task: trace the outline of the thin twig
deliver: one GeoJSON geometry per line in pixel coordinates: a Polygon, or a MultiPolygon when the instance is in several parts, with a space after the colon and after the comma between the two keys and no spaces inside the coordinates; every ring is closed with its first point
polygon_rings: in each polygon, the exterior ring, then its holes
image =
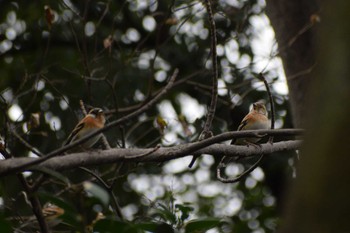
{"type": "Polygon", "coordinates": [[[213,17],[213,13],[211,5],[210,0],[205,0],[205,6],[207,10],[209,22],[210,28],[209,26],[210,31],[211,45],[212,65],[213,67],[212,86],[212,93],[211,102],[208,111],[206,120],[202,134],[203,138],[207,138],[208,132],[210,131],[213,119],[214,119],[216,107],[218,92],[217,85],[218,87],[218,72],[217,55],[216,48],[217,44],[216,31],[216,27],[215,22],[213,17]]]}
{"type": "Polygon", "coordinates": [[[108,141],[105,135],[103,134],[102,133],[101,138],[102,142],[104,146],[104,148],[108,150],[109,149],[111,149],[111,146],[110,146],[108,141]]]}
{"type": "Polygon", "coordinates": [[[114,177],[111,181],[110,185],[108,186],[112,189],[113,189],[115,184],[116,184],[116,181],[118,177],[117,175],[118,175],[121,169],[124,164],[123,160],[122,162],[121,162],[117,164],[115,164],[116,167],[115,168],[113,177],[114,177]]]}
{"type": "Polygon", "coordinates": [[[40,157],[42,157],[45,155],[41,153],[41,152],[37,150],[21,137],[15,130],[11,130],[10,132],[17,138],[19,142],[23,145],[29,150],[36,155],[40,157]]]}
{"type": "MultiPolygon", "coordinates": [[[[272,94],[270,90],[270,88],[263,74],[261,72],[258,77],[259,77],[259,79],[263,81],[266,88],[267,93],[268,93],[270,105],[271,105],[271,129],[274,129],[275,119],[275,115],[274,104],[272,94]]],[[[270,142],[272,142],[273,138],[271,140],[271,136],[270,138],[270,142]]]]}
{"type": "MultiPolygon", "coordinates": [[[[246,170],[239,175],[239,176],[232,178],[225,178],[221,176],[221,169],[222,167],[217,166],[217,179],[222,182],[225,183],[234,183],[239,181],[247,175],[251,173],[255,168],[257,168],[260,163],[264,157],[264,154],[261,154],[261,155],[257,161],[251,166],[246,170]]],[[[222,164],[222,162],[221,160],[219,164],[222,164]]],[[[224,159],[225,157],[221,158],[224,159]]]]}
{"type": "MultiPolygon", "coordinates": [[[[172,87],[174,87],[173,88],[183,84],[187,82],[186,81],[191,79],[197,76],[206,74],[207,72],[207,70],[202,69],[204,70],[199,70],[191,74],[184,77],[183,77],[175,82],[174,83],[172,87]]],[[[137,104],[130,106],[121,108],[121,107],[109,110],[106,114],[121,113],[133,111],[140,108],[144,103],[137,103],[137,104]]],[[[160,91],[158,90],[154,92],[153,96],[154,96],[158,95],[160,91]]]]}
{"type": "MultiPolygon", "coordinates": [[[[211,130],[212,122],[214,118],[216,109],[218,94],[218,74],[217,53],[216,49],[217,45],[216,30],[216,25],[213,16],[212,6],[211,5],[210,0],[205,0],[204,3],[205,6],[208,14],[211,43],[212,67],[213,65],[212,87],[211,97],[211,101],[206,118],[206,122],[205,122],[203,130],[199,136],[199,140],[202,140],[207,138],[213,136],[213,134],[211,130]]],[[[188,167],[192,167],[197,158],[197,157],[194,156],[191,161],[188,167]]]]}
{"type": "MultiPolygon", "coordinates": [[[[105,81],[110,88],[111,88],[112,92],[114,105],[115,113],[115,114],[118,119],[118,113],[119,107],[117,99],[118,99],[116,94],[117,92],[114,87],[114,85],[109,81],[111,80],[106,79],[105,81]]],[[[111,148],[111,147],[108,142],[107,138],[103,135],[102,140],[103,138],[103,143],[104,143],[107,149],[111,148]]],[[[119,129],[121,132],[122,139],[120,140],[124,141],[126,139],[122,138],[124,137],[122,126],[120,126],[119,129]]]]}
{"type": "Polygon", "coordinates": [[[80,107],[85,117],[87,114],[88,114],[85,107],[83,100],[81,100],[79,101],[80,107]]]}
{"type": "Polygon", "coordinates": [[[112,202],[113,208],[118,217],[122,220],[123,220],[123,216],[121,212],[121,209],[118,202],[117,203],[117,199],[113,192],[113,191],[109,185],[98,175],[94,172],[89,169],[88,169],[84,167],[78,167],[85,172],[86,172],[96,178],[102,185],[105,189],[110,195],[112,198],[112,202]]]}
{"type": "Polygon", "coordinates": [[[126,160],[131,160],[139,158],[144,157],[155,152],[156,151],[160,148],[160,145],[157,145],[156,147],[149,151],[148,152],[137,155],[136,155],[125,157],[126,160]]]}
{"type": "Polygon", "coordinates": [[[279,52],[276,54],[275,55],[277,56],[282,53],[281,52],[286,50],[292,46],[299,38],[315,26],[315,24],[320,22],[320,19],[318,14],[316,13],[312,15],[311,15],[310,19],[292,38],[290,38],[286,44],[282,46],[279,46],[279,52]]]}
{"type": "Polygon", "coordinates": [[[294,74],[288,76],[286,79],[289,80],[295,79],[308,74],[312,72],[316,66],[317,65],[316,61],[313,65],[308,68],[298,72],[294,74]]]}

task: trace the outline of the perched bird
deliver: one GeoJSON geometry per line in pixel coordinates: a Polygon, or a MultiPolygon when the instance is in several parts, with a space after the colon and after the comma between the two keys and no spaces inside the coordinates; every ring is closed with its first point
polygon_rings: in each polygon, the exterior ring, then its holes
{"type": "Polygon", "coordinates": [[[65,211],[65,210],[56,205],[55,205],[51,203],[47,203],[43,206],[42,211],[43,215],[45,219],[46,220],[51,222],[49,223],[57,223],[57,224],[61,221],[57,221],[59,216],[63,215],[65,211]]]}
{"type": "MultiPolygon", "coordinates": [[[[237,131],[252,130],[265,129],[269,129],[270,126],[268,118],[268,114],[266,108],[264,104],[259,102],[255,102],[257,103],[253,103],[253,107],[248,114],[244,117],[239,126],[237,130],[237,131]]],[[[260,137],[249,137],[245,138],[241,138],[231,140],[231,145],[253,145],[261,139],[260,137]]],[[[232,157],[228,157],[224,156],[220,163],[224,165],[228,163],[232,160],[232,157]]]]}
{"type": "MultiPolygon", "coordinates": [[[[255,102],[257,103],[253,103],[253,107],[248,114],[244,117],[239,126],[237,130],[237,131],[250,130],[265,129],[269,129],[269,125],[268,114],[266,108],[264,104],[259,102],[255,102]]],[[[231,145],[235,144],[236,145],[246,145],[253,144],[259,141],[261,138],[250,137],[248,138],[244,138],[234,139],[231,141],[231,145]]],[[[224,156],[221,161],[220,164],[223,166],[231,161],[231,159],[233,158],[224,156]]],[[[197,157],[194,156],[192,160],[189,165],[190,169],[192,167],[197,157]]]]}
{"type": "MultiPolygon", "coordinates": [[[[255,102],[257,103],[253,103],[253,107],[248,114],[244,117],[239,126],[237,130],[237,131],[252,130],[265,129],[269,129],[270,124],[269,126],[268,114],[266,108],[264,104],[259,102],[255,102]]],[[[249,143],[253,144],[259,141],[262,138],[249,137],[251,138],[245,138],[233,139],[230,144],[241,145],[249,144],[249,143]]]]}
{"type": "MultiPolygon", "coordinates": [[[[65,213],[65,210],[58,206],[51,203],[47,203],[43,206],[42,210],[42,214],[49,228],[53,228],[63,222],[63,219],[59,218],[65,213]]],[[[16,223],[20,223],[19,228],[13,232],[39,232],[37,231],[32,231],[35,229],[39,229],[39,225],[35,216],[21,216],[19,217],[18,216],[14,217],[8,218],[8,220],[16,221],[16,223]]]]}
{"type": "MultiPolygon", "coordinates": [[[[94,108],[89,111],[89,112],[76,126],[71,133],[68,138],[64,145],[67,145],[81,138],[98,130],[99,129],[104,127],[105,123],[105,116],[103,110],[99,108],[94,108]]],[[[96,135],[80,145],[83,149],[87,149],[90,148],[100,139],[101,135],[96,135]]]]}

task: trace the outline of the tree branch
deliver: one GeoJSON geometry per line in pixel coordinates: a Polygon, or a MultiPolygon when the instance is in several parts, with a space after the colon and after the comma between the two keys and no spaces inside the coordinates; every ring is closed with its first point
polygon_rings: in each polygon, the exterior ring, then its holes
{"type": "MultiPolygon", "coordinates": [[[[213,71],[212,82],[211,101],[206,118],[206,121],[203,130],[199,136],[199,140],[202,140],[213,136],[211,129],[212,122],[214,118],[215,114],[218,96],[218,74],[217,53],[216,49],[217,45],[216,30],[216,25],[213,17],[213,13],[211,4],[210,0],[205,0],[204,3],[205,6],[208,14],[209,23],[209,27],[211,40],[211,49],[212,61],[213,71]]],[[[191,168],[195,162],[198,156],[194,156],[191,161],[188,167],[191,168]]]]}
{"type": "Polygon", "coordinates": [[[211,5],[210,0],[205,0],[204,4],[207,10],[209,22],[210,35],[211,39],[211,50],[213,71],[212,82],[212,91],[211,102],[208,111],[206,120],[203,131],[200,136],[199,139],[201,140],[209,137],[212,136],[212,132],[210,130],[212,124],[212,120],[214,119],[218,94],[218,72],[217,55],[216,48],[217,44],[216,31],[216,27],[215,22],[213,17],[213,13],[211,5]]]}
{"type": "MultiPolygon", "coordinates": [[[[147,162],[162,162],[191,155],[210,154],[216,156],[239,156],[244,157],[249,156],[260,155],[261,153],[268,154],[279,151],[292,150],[298,149],[301,145],[301,141],[293,141],[277,142],[272,145],[269,143],[261,145],[261,149],[256,149],[255,147],[215,144],[224,141],[240,137],[258,137],[267,135],[271,136],[276,135],[294,136],[302,134],[304,130],[296,129],[278,129],[276,130],[252,130],[227,132],[201,141],[170,147],[156,148],[158,149],[150,148],[143,149],[139,148],[133,148],[127,149],[123,148],[100,151],[93,151],[81,153],[70,154],[63,156],[51,158],[47,161],[36,166],[40,168],[44,167],[57,170],[64,170],[84,166],[108,164],[122,161],[147,162]]],[[[2,176],[25,170],[35,170],[35,167],[27,166],[42,158],[32,158],[17,158],[4,160],[0,162],[0,174],[2,176]]]]}

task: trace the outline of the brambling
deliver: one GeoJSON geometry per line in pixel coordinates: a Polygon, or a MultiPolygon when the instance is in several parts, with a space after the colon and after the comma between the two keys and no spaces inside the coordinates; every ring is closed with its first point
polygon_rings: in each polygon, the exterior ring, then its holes
{"type": "Polygon", "coordinates": [[[55,220],[60,216],[64,214],[65,210],[56,205],[55,205],[51,203],[47,203],[43,206],[42,211],[44,217],[47,221],[51,221],[55,220]]]}
{"type": "MultiPolygon", "coordinates": [[[[269,125],[268,114],[266,108],[264,104],[259,102],[255,102],[257,103],[253,103],[253,107],[248,114],[244,117],[239,126],[237,130],[237,131],[250,130],[265,129],[269,129],[269,125]]],[[[253,144],[259,141],[262,138],[258,138],[251,137],[247,138],[242,138],[234,139],[231,141],[231,145],[246,145],[253,144]]],[[[224,165],[225,164],[229,163],[231,159],[233,158],[224,156],[221,161],[220,164],[224,165]]],[[[196,159],[194,156],[189,165],[190,169],[192,167],[196,159]]]]}
{"type": "MultiPolygon", "coordinates": [[[[269,129],[270,126],[268,118],[268,114],[266,108],[264,104],[259,102],[255,102],[257,103],[253,103],[253,106],[249,113],[244,117],[239,126],[237,130],[237,131],[252,130],[265,129],[269,129]]],[[[257,137],[249,137],[247,138],[242,138],[234,139],[231,141],[231,145],[256,145],[254,144],[261,140],[261,138],[257,137]]],[[[232,160],[234,158],[224,156],[220,163],[224,166],[232,160]]]]}
{"type": "MultiPolygon", "coordinates": [[[[76,126],[71,133],[68,138],[64,145],[67,145],[81,138],[94,132],[99,129],[104,127],[106,119],[103,110],[99,108],[94,108],[89,111],[89,112],[76,126]]],[[[90,148],[100,139],[101,135],[101,134],[93,137],[87,140],[87,141],[80,145],[82,148],[86,149],[90,148]]]]}
{"type": "MultiPolygon", "coordinates": [[[[266,108],[264,104],[259,102],[255,102],[257,103],[253,103],[253,107],[248,114],[244,117],[239,126],[237,130],[237,131],[252,130],[265,129],[269,129],[270,124],[269,126],[268,114],[266,108]]],[[[262,138],[249,137],[251,138],[245,138],[233,139],[230,144],[241,145],[245,145],[250,143],[253,144],[259,141],[262,138]]]]}
{"type": "MultiPolygon", "coordinates": [[[[52,228],[63,222],[63,219],[59,218],[65,213],[65,210],[58,206],[51,203],[47,203],[43,206],[42,211],[43,217],[44,217],[49,227],[52,228]]],[[[38,229],[39,227],[36,216],[21,216],[19,221],[23,221],[19,227],[22,231],[14,231],[17,232],[28,232],[29,229],[38,229]]],[[[14,218],[9,218],[12,220],[17,220],[18,217],[14,218]]]]}

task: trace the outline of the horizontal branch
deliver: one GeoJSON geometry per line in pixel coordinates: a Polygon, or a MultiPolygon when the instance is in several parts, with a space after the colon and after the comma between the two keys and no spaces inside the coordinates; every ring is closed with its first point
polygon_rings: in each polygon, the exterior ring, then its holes
{"type": "MultiPolygon", "coordinates": [[[[280,129],[276,130],[259,130],[241,131],[227,132],[207,139],[202,141],[169,147],[149,148],[145,149],[137,148],[130,148],[128,149],[122,148],[106,150],[99,150],[65,155],[51,158],[33,167],[25,167],[20,171],[29,170],[35,170],[35,167],[39,168],[43,167],[56,170],[63,170],[75,168],[81,166],[86,166],[108,164],[122,161],[145,162],[162,162],[191,155],[210,154],[214,156],[250,156],[264,154],[269,154],[274,152],[299,149],[302,141],[286,141],[269,144],[271,143],[261,144],[260,148],[253,147],[219,144],[215,144],[224,141],[229,140],[235,137],[252,137],[270,135],[298,135],[302,134],[303,130],[293,129],[280,129]]],[[[4,160],[0,162],[0,175],[8,175],[19,170],[15,168],[21,167],[25,164],[29,164],[39,158],[20,157],[4,160]]]]}

